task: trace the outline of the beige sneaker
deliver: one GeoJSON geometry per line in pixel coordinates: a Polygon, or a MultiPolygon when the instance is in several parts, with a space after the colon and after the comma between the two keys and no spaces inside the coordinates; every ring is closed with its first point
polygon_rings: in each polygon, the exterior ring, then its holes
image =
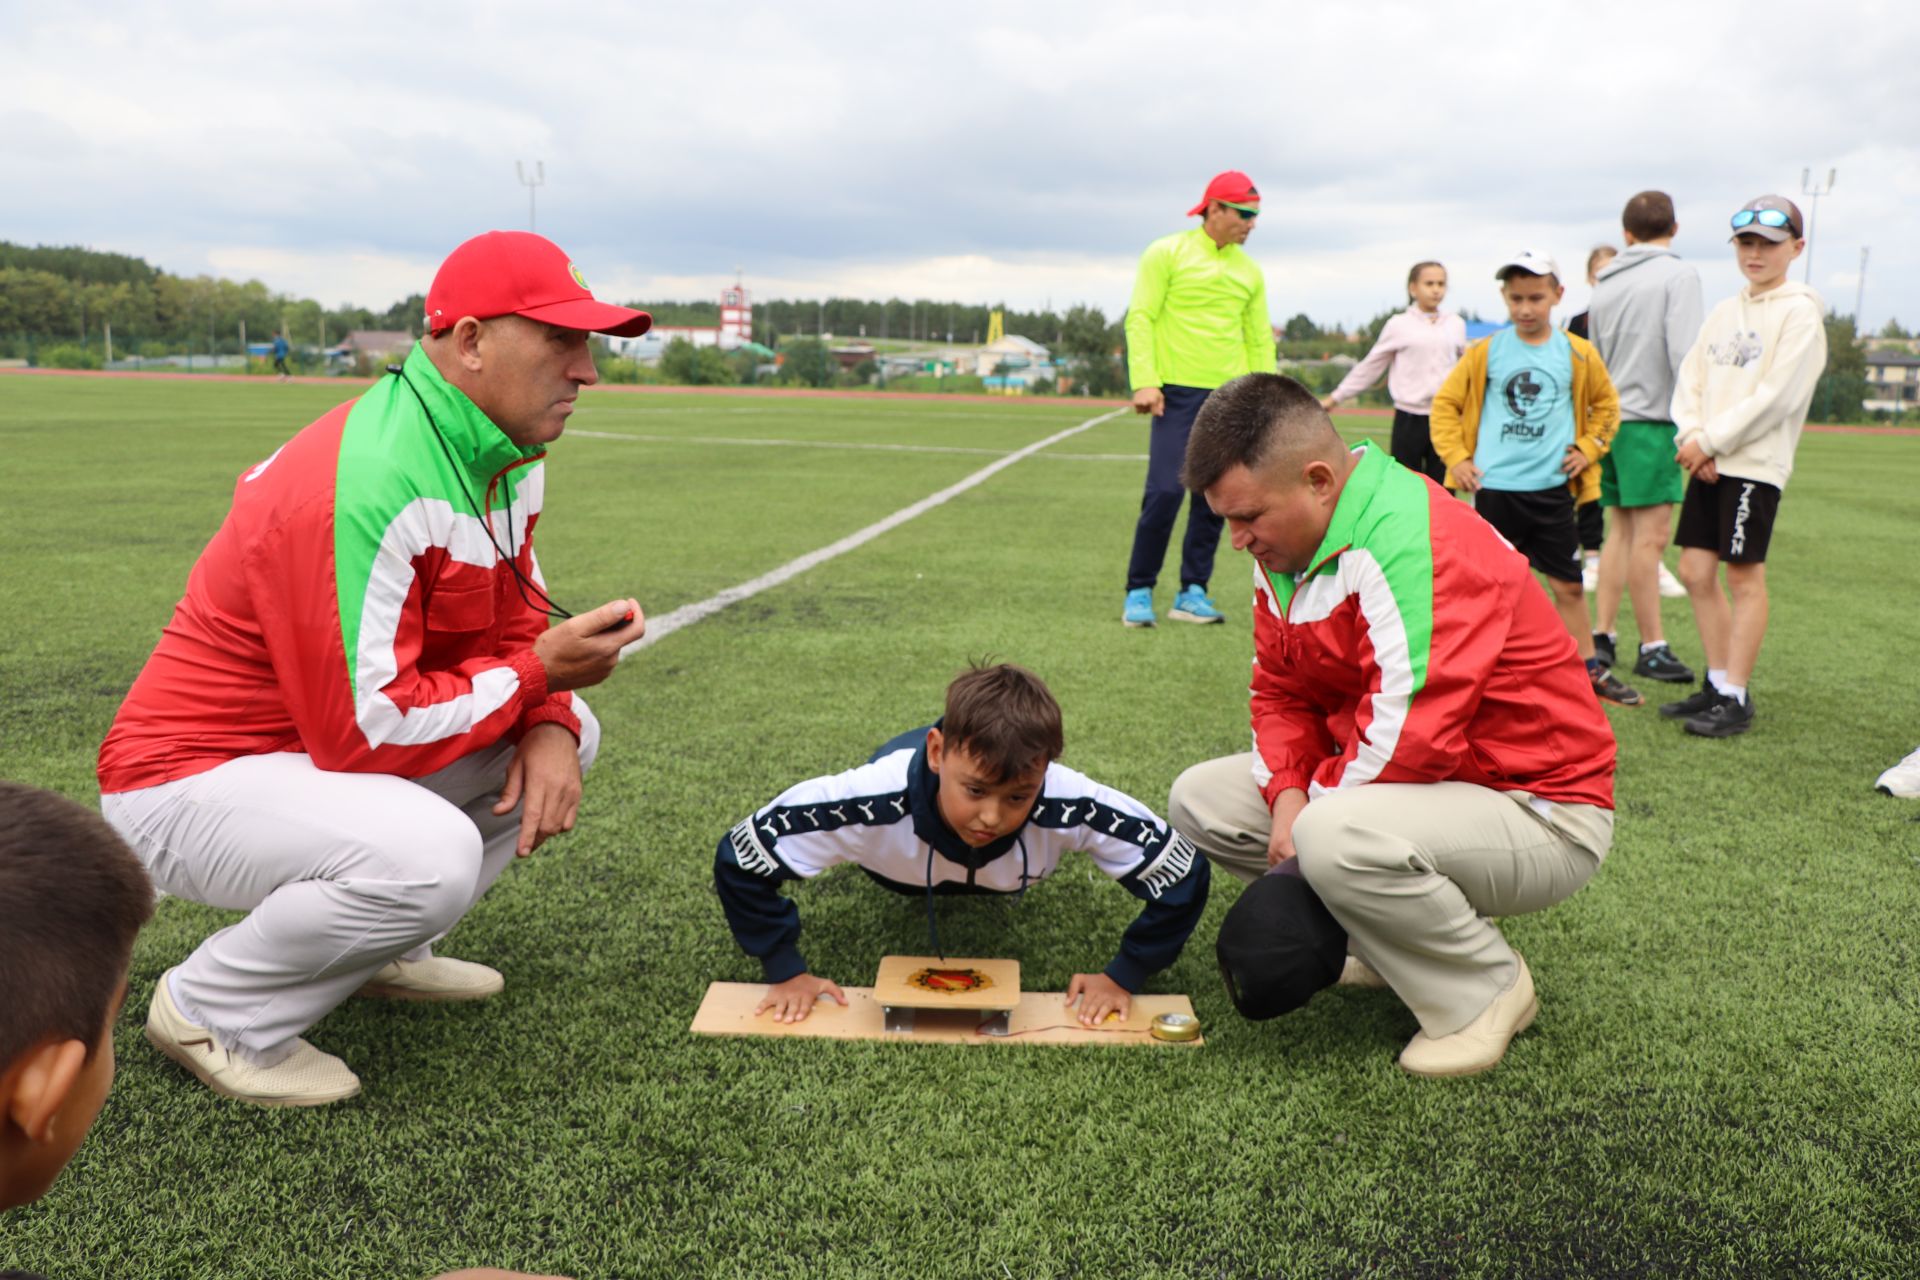
{"type": "Polygon", "coordinates": [[[1526,962],[1515,953],[1519,973],[1513,985],[1494,1000],[1478,1017],[1459,1031],[1436,1039],[1418,1032],[1400,1056],[1399,1063],[1409,1073],[1429,1077],[1465,1076],[1486,1071],[1500,1063],[1512,1038],[1532,1023],[1539,1008],[1533,984],[1526,962]]]}
{"type": "Polygon", "coordinates": [[[155,1048],[183,1066],[221,1096],[260,1106],[319,1106],[357,1096],[362,1082],[342,1060],[318,1049],[304,1039],[297,1039],[293,1053],[271,1067],[257,1067],[224,1049],[207,1029],[194,1025],[182,1015],[172,999],[168,985],[172,970],[168,970],[158,981],[148,1014],[144,1035],[155,1048]]]}
{"type": "Polygon", "coordinates": [[[1382,977],[1359,957],[1349,954],[1345,960],[1342,971],[1335,985],[1372,989],[1386,989],[1389,985],[1382,977]]]}
{"type": "Polygon", "coordinates": [[[356,994],[367,997],[436,1002],[481,1001],[504,990],[504,977],[497,971],[484,965],[436,956],[416,961],[395,960],[378,970],[356,994]]]}

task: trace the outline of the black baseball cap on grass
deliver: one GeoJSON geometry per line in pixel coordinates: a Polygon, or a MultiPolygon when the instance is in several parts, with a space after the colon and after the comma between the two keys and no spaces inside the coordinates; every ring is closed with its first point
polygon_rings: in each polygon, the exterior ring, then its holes
{"type": "Polygon", "coordinates": [[[1344,965],[1349,941],[1345,931],[1302,877],[1282,870],[1267,874],[1247,887],[1227,913],[1216,942],[1216,954],[1228,994],[1236,1009],[1249,1020],[1265,1020],[1299,1008],[1320,990],[1337,982],[1344,965]]]}

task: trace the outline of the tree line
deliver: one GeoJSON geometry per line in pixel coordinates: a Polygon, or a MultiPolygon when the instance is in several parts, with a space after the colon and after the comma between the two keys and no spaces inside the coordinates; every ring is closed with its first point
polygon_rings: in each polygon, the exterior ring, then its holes
{"type": "MultiPolygon", "coordinates": [[[[54,347],[98,360],[110,325],[115,355],[228,354],[240,352],[241,334],[258,343],[283,330],[296,350],[323,348],[354,328],[420,332],[425,296],[415,293],[380,311],[354,306],[333,308],[270,289],[260,281],[174,275],[135,256],[71,246],[29,246],[0,241],[0,358],[35,358],[54,347]]],[[[983,342],[994,310],[1002,311],[1006,333],[1022,335],[1049,347],[1079,394],[1126,395],[1124,316],[1109,319],[1099,307],[1024,310],[991,304],[899,299],[762,300],[754,303],[753,338],[777,351],[810,340],[793,351],[813,384],[835,377],[818,343],[825,337],[938,344],[983,342]]],[[[1816,421],[1859,420],[1866,391],[1864,359],[1850,317],[1829,319],[1829,365],[1812,407],[1816,421]]],[[[1353,335],[1298,313],[1282,325],[1276,346],[1281,363],[1362,356],[1400,305],[1381,310],[1353,335]]],[[[639,300],[628,303],[651,312],[659,325],[716,326],[719,321],[719,301],[639,300]]],[[[690,380],[751,379],[752,362],[737,362],[724,374],[711,357],[705,365],[686,361],[690,380]]],[[[1322,393],[1338,378],[1338,368],[1320,367],[1300,371],[1322,393]]],[[[1897,321],[1889,321],[1882,336],[1906,337],[1897,321]]]]}

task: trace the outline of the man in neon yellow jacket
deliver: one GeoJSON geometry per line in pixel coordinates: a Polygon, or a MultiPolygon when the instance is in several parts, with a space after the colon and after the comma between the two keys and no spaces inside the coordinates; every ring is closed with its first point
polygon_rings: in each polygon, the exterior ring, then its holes
{"type": "MultiPolygon", "coordinates": [[[[1276,371],[1275,351],[1262,271],[1242,248],[1259,213],[1259,192],[1247,174],[1231,170],[1215,177],[1188,216],[1202,216],[1200,226],[1156,240],[1143,253],[1125,324],[1134,411],[1152,415],[1149,468],[1129,566],[1123,620],[1128,627],[1152,627],[1155,621],[1152,594],[1185,493],[1179,478],[1193,419],[1213,388],[1246,373],[1276,371]]],[[[1192,498],[1182,550],[1181,586],[1169,615],[1174,620],[1205,624],[1225,621],[1206,591],[1223,524],[1197,493],[1192,498]]]]}

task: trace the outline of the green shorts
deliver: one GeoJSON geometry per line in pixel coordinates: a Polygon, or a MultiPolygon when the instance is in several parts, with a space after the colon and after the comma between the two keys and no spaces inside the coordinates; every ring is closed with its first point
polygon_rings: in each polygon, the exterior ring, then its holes
{"type": "Polygon", "coordinates": [[[1621,423],[1609,453],[1602,457],[1600,500],[1604,507],[1638,508],[1680,502],[1685,492],[1685,473],[1675,459],[1676,426],[1671,422],[1629,420],[1621,423]]]}

